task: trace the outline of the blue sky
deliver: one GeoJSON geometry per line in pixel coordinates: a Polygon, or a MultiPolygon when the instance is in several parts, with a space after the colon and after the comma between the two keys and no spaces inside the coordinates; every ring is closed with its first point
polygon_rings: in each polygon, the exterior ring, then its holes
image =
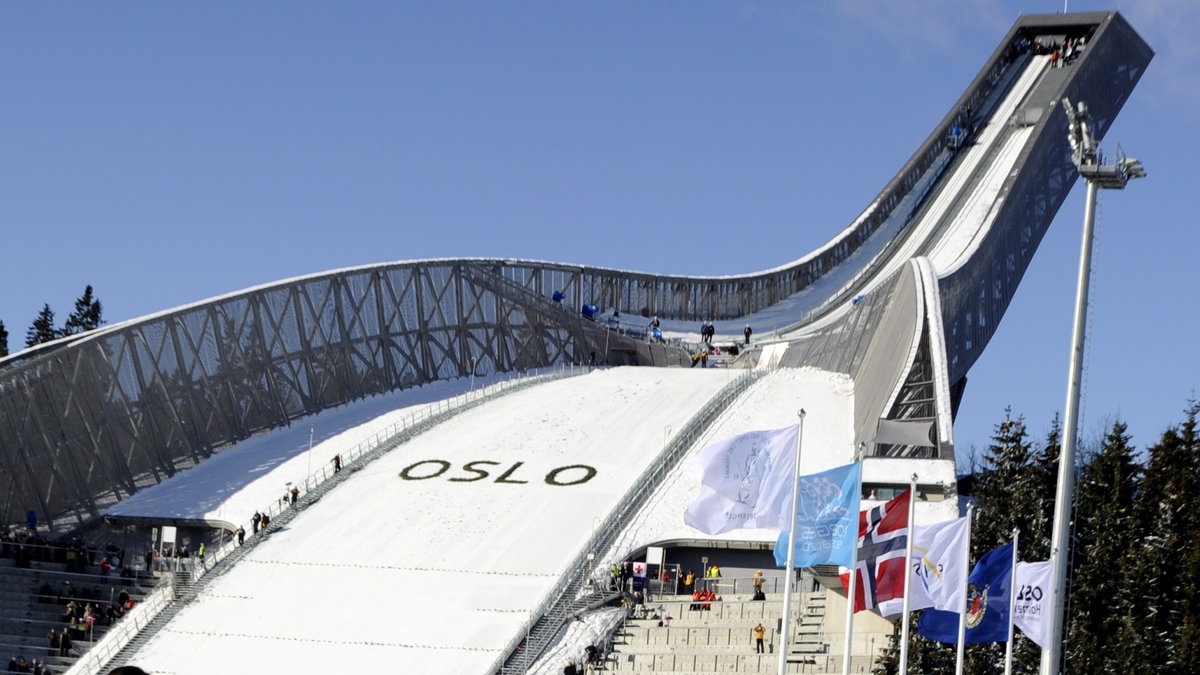
{"type": "MultiPolygon", "coordinates": [[[[0,289],[0,314],[15,349],[43,303],[49,302],[62,322],[86,284],[93,284],[111,322],[281,279],[351,265],[429,257],[480,256],[524,257],[666,273],[737,274],[776,266],[812,251],[846,226],[873,198],[941,119],[1020,14],[1062,11],[1062,3],[977,0],[849,2],[203,3],[5,3],[0,6],[0,289]]],[[[1117,6],[1158,54],[1104,142],[1143,160],[1150,177],[1103,196],[1099,217],[1082,431],[1090,439],[1120,414],[1141,447],[1178,421],[1198,382],[1195,251],[1200,250],[1192,191],[1200,136],[1200,5],[1182,0],[1117,6]]],[[[1045,239],[998,333],[973,371],[956,426],[960,454],[984,446],[1007,405],[1027,417],[1031,432],[1040,437],[1063,406],[1084,188],[1078,184],[1045,239]]],[[[1112,9],[1073,1],[1071,11],[1112,9]]]]}

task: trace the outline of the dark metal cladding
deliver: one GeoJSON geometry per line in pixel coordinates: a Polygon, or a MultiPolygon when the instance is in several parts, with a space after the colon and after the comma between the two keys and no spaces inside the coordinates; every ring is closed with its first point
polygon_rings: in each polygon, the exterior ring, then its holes
{"type": "MultiPolygon", "coordinates": [[[[1124,105],[1154,53],[1118,13],[1113,13],[1023,16],[1011,30],[1001,48],[1022,36],[1077,34],[1090,33],[1084,56],[1068,70],[1070,75],[1038,95],[1047,104],[1014,174],[999,195],[1005,200],[992,227],[969,264],[940,280],[949,372],[952,384],[962,379],[981,354],[997,328],[1041,240],[1078,177],[1067,139],[1067,119],[1058,102],[1064,95],[1074,101],[1086,101],[1096,123],[1095,134],[1100,140],[1124,105]]],[[[982,72],[973,85],[977,86],[985,76],[982,72]]]]}

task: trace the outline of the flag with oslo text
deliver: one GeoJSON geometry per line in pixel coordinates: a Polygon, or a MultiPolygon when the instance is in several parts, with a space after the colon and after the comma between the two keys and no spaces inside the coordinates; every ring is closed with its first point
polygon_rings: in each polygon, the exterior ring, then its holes
{"type": "Polygon", "coordinates": [[[1053,598],[1054,572],[1050,560],[1039,562],[1018,562],[1016,569],[1014,611],[1013,623],[1021,629],[1024,634],[1040,647],[1047,649],[1053,598]]]}

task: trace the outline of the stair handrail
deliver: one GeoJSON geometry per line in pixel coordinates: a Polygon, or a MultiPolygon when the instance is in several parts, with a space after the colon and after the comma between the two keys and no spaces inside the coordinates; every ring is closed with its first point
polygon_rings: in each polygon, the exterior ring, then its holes
{"type": "MultiPolygon", "coordinates": [[[[381,450],[387,449],[408,433],[415,431],[420,432],[458,413],[499,396],[534,385],[588,372],[590,367],[572,364],[560,364],[552,367],[524,373],[509,373],[500,380],[477,389],[473,388],[450,398],[434,402],[410,413],[404,418],[376,432],[339,455],[342,469],[349,471],[364,460],[369,462],[381,450]]],[[[191,564],[194,580],[199,580],[219,562],[240,547],[233,536],[228,542],[224,542],[206,558],[203,564],[191,564]]],[[[304,479],[304,496],[308,495],[337,473],[324,464],[304,479]]],[[[274,519],[293,508],[290,504],[282,504],[277,500],[259,511],[274,519]]]]}
{"type": "Polygon", "coordinates": [[[118,621],[66,671],[66,675],[98,675],[109,660],[134,639],[141,630],[158,616],[174,600],[174,590],[172,584],[161,584],[148,594],[118,621]]]}
{"type": "Polygon", "coordinates": [[[504,647],[487,672],[499,674],[522,673],[534,663],[548,645],[554,635],[538,635],[537,627],[541,624],[555,633],[570,616],[569,607],[578,600],[590,566],[594,561],[587,558],[589,553],[607,551],[650,495],[655,491],[693,445],[727,408],[729,403],[747,390],[758,380],[772,371],[767,369],[753,369],[744,372],[732,380],[705,403],[670,440],[656,459],[642,472],[606,519],[598,528],[543,599],[530,613],[530,617],[504,647]],[[524,641],[524,648],[518,649],[524,641]]]}
{"type": "MultiPolygon", "coordinates": [[[[345,454],[351,460],[342,462],[342,468],[349,471],[354,465],[364,465],[416,435],[421,433],[446,420],[495,398],[539,384],[590,372],[592,367],[562,364],[551,368],[514,375],[477,390],[473,389],[454,397],[433,403],[365,439],[345,454]]],[[[72,675],[98,675],[131,641],[169,606],[176,603],[174,577],[170,576],[172,583],[159,586],[165,595],[143,610],[147,615],[144,621],[139,621],[135,630],[105,633],[105,639],[112,635],[112,641],[92,658],[85,658],[95,650],[95,646],[83,655],[68,672],[72,675]]],[[[188,565],[186,571],[191,572],[193,585],[203,585],[205,575],[234,554],[250,550],[262,537],[246,538],[244,545],[238,545],[235,538],[220,546],[201,564],[188,565]]],[[[329,489],[336,484],[326,466],[306,478],[306,486],[313,480],[313,487],[306,492],[304,502],[318,488],[329,489]]],[[[277,508],[276,504],[267,509],[275,526],[284,524],[291,518],[282,518],[280,522],[275,521],[276,514],[285,513],[289,516],[297,511],[290,506],[277,508]]],[[[185,604],[194,593],[190,592],[178,601],[185,604]]],[[[146,599],[134,609],[142,608],[146,599]]]]}

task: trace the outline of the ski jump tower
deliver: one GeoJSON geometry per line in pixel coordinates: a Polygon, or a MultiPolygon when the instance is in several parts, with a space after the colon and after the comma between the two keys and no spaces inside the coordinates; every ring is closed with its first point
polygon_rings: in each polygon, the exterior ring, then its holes
{"type": "Polygon", "coordinates": [[[686,364],[684,349],[614,332],[579,312],[585,304],[694,325],[701,321],[785,324],[777,339],[741,356],[742,365],[814,366],[849,374],[856,382],[854,441],[869,455],[897,461],[954,462],[951,421],[970,369],[994,333],[1042,237],[1079,174],[1072,163],[1062,99],[1087,102],[1097,140],[1103,137],[1153,55],[1119,13],[1022,16],[1012,27],[970,84],[912,156],[858,218],[818,251],[768,271],[721,277],[674,276],[516,259],[439,259],[372,265],[290,279],[109,326],[18,353],[0,362],[0,519],[20,523],[29,509],[48,519],[87,522],[113,503],[257,432],[373,394],[450,378],[592,360],[658,366],[686,364]]]}

